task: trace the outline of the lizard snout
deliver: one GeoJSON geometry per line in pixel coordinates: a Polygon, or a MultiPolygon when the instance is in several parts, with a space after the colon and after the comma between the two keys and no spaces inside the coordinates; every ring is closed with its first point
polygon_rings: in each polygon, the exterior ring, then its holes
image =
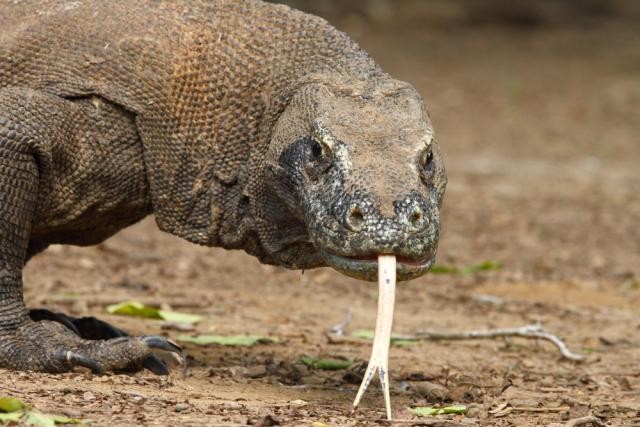
{"type": "Polygon", "coordinates": [[[380,203],[376,203],[374,197],[368,197],[357,194],[350,200],[345,209],[336,208],[336,211],[344,210],[342,224],[352,233],[367,233],[385,231],[405,234],[423,232],[430,222],[428,206],[420,194],[409,194],[393,202],[393,210],[390,216],[384,215],[380,207],[380,203]]]}

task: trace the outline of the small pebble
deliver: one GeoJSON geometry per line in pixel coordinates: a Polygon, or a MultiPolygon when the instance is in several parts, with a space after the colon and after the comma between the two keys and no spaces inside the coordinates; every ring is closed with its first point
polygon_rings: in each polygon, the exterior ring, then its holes
{"type": "Polygon", "coordinates": [[[185,403],[179,403],[175,405],[174,410],[176,412],[182,412],[190,409],[190,405],[185,403]]]}
{"type": "Polygon", "coordinates": [[[415,391],[415,393],[429,401],[435,401],[439,402],[446,401],[451,399],[450,391],[445,387],[437,383],[426,381],[422,381],[420,382],[415,382],[411,384],[411,388],[415,391]]]}
{"type": "Polygon", "coordinates": [[[246,376],[250,378],[259,378],[263,377],[267,375],[267,371],[265,366],[259,366],[253,366],[248,368],[246,372],[246,376]]]}
{"type": "Polygon", "coordinates": [[[138,396],[132,396],[131,399],[132,402],[137,404],[141,404],[145,402],[146,399],[142,396],[136,395],[138,396]]]}
{"type": "MultiPolygon", "coordinates": [[[[240,410],[245,408],[245,405],[244,405],[240,403],[232,402],[228,402],[230,403],[225,403],[224,402],[223,407],[229,410],[240,410]]],[[[213,408],[216,406],[212,404],[212,405],[209,406],[209,408],[213,408]]]]}
{"type": "Polygon", "coordinates": [[[467,407],[466,416],[470,418],[483,418],[487,415],[483,409],[480,405],[471,403],[473,404],[468,405],[467,407]]]}

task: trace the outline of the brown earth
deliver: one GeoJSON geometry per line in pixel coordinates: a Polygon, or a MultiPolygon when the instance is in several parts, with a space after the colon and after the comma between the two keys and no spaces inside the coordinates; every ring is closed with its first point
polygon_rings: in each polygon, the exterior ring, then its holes
{"type": "MultiPolygon", "coordinates": [[[[469,406],[468,416],[440,416],[423,421],[427,425],[521,426],[564,425],[567,420],[593,413],[609,426],[640,425],[640,65],[640,35],[634,22],[606,20],[594,25],[568,25],[521,29],[496,26],[444,25],[425,28],[391,19],[371,22],[355,14],[335,22],[354,35],[391,74],[414,83],[425,97],[446,155],[449,177],[439,264],[465,266],[487,260],[501,261],[504,269],[470,275],[430,275],[399,286],[394,330],[404,335],[423,330],[457,330],[517,326],[539,322],[566,341],[569,348],[588,357],[582,364],[562,359],[552,344],[523,339],[425,342],[392,348],[390,359],[394,417],[415,420],[406,407],[459,403],[469,406]]],[[[330,341],[325,332],[352,308],[354,319],[348,330],[374,328],[377,286],[346,278],[328,269],[296,273],[262,265],[244,253],[197,247],[157,231],[151,218],[94,248],[53,247],[30,262],[25,272],[26,297],[30,307],[42,306],[76,315],[97,315],[135,333],[178,335],[177,331],[163,331],[155,321],[105,315],[104,305],[130,299],[167,305],[175,309],[207,316],[196,328],[199,333],[269,335],[281,342],[251,347],[186,347],[190,362],[185,377],[178,366],[167,380],[149,374],[96,376],[83,372],[53,375],[1,371],[0,393],[19,397],[46,412],[77,416],[99,425],[270,425],[271,418],[283,425],[311,425],[315,420],[333,426],[384,425],[382,394],[374,384],[357,413],[349,414],[357,386],[357,370],[330,372],[308,369],[298,361],[302,355],[368,360],[370,344],[352,340],[330,341]]]]}

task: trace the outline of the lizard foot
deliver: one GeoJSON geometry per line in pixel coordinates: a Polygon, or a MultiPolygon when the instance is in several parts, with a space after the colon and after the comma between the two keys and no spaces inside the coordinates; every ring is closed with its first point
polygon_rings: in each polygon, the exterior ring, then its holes
{"type": "Polygon", "coordinates": [[[36,310],[34,316],[38,321],[27,319],[11,331],[0,331],[0,366],[23,370],[29,370],[56,373],[71,371],[77,366],[86,367],[96,373],[111,371],[119,372],[126,371],[134,371],[146,368],[159,375],[169,374],[166,365],[152,353],[155,348],[181,355],[181,347],[164,337],[158,336],[130,337],[122,331],[94,318],[75,319],[67,316],[44,311],[36,310]],[[96,336],[109,337],[109,339],[89,339],[96,336]],[[97,328],[89,327],[97,324],[97,328]]]}
{"type": "MultiPolygon", "coordinates": [[[[49,320],[60,323],[85,340],[108,340],[114,338],[130,336],[128,333],[106,322],[94,317],[84,317],[78,318],[67,315],[63,313],[54,312],[44,309],[30,309],[29,315],[33,321],[49,320]]],[[[139,363],[135,363],[119,371],[128,372],[135,372],[145,368],[158,375],[169,375],[169,370],[164,362],[154,354],[150,352],[149,356],[139,363]]]]}

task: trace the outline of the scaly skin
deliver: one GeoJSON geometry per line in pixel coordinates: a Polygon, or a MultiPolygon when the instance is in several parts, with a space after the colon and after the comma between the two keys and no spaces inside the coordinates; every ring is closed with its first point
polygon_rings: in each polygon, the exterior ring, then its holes
{"type": "Polygon", "coordinates": [[[254,1],[97,1],[28,0],[0,3],[0,294],[0,367],[59,372],[81,365],[97,370],[131,370],[144,366],[162,374],[167,370],[151,356],[151,348],[179,351],[173,344],[157,337],[132,338],[105,324],[57,315],[28,313],[23,303],[21,271],[27,260],[54,242],[89,246],[152,213],[161,229],[198,244],[246,250],[264,262],[292,268],[310,268],[328,265],[353,276],[374,281],[376,274],[375,254],[392,253],[398,256],[398,279],[408,279],[425,273],[434,261],[439,232],[439,210],[446,182],[442,161],[422,100],[411,86],[388,77],[353,41],[321,19],[285,7],[254,1]]]}

